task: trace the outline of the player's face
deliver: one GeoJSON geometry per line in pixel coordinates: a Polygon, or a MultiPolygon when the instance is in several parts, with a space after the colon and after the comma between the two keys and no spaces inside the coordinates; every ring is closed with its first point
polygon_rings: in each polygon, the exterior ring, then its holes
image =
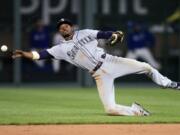
{"type": "Polygon", "coordinates": [[[73,27],[68,24],[62,24],[61,26],[60,24],[59,30],[60,34],[65,38],[71,36],[73,33],[73,27]]]}

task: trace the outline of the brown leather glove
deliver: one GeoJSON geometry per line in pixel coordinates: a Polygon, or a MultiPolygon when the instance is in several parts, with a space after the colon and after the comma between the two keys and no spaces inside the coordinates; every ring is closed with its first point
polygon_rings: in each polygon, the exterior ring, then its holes
{"type": "Polygon", "coordinates": [[[122,42],[124,38],[124,33],[121,31],[117,31],[113,33],[109,41],[110,41],[111,46],[112,45],[118,42],[122,43],[122,42]]]}

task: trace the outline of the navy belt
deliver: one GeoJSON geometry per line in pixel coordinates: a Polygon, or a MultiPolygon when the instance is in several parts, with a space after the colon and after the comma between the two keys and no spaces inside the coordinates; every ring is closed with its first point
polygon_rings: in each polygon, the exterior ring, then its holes
{"type": "Polygon", "coordinates": [[[105,59],[106,57],[106,53],[105,53],[101,55],[101,58],[105,59]]]}
{"type": "MultiPolygon", "coordinates": [[[[98,63],[92,71],[93,71],[93,74],[95,72],[102,66],[103,62],[99,61],[98,63]]],[[[102,54],[101,57],[103,59],[107,58],[106,57],[106,53],[104,54],[102,54]]]]}

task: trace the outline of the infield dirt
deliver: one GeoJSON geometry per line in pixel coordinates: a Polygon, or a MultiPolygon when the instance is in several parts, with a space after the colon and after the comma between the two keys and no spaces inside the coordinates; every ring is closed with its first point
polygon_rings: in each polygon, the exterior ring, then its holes
{"type": "Polygon", "coordinates": [[[5,125],[0,126],[0,135],[179,135],[180,133],[180,124],[116,124],[112,125],[108,124],[104,124],[102,125],[16,125],[5,125]]]}

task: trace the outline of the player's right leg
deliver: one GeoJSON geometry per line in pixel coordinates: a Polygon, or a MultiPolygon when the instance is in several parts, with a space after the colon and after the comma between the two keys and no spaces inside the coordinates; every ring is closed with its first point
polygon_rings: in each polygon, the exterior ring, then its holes
{"type": "Polygon", "coordinates": [[[106,59],[107,63],[113,68],[109,69],[111,73],[115,78],[130,74],[145,74],[151,78],[155,83],[165,88],[170,88],[179,89],[179,83],[174,82],[169,79],[161,74],[154,68],[148,64],[144,62],[141,62],[131,59],[119,57],[108,55],[106,59]]]}

